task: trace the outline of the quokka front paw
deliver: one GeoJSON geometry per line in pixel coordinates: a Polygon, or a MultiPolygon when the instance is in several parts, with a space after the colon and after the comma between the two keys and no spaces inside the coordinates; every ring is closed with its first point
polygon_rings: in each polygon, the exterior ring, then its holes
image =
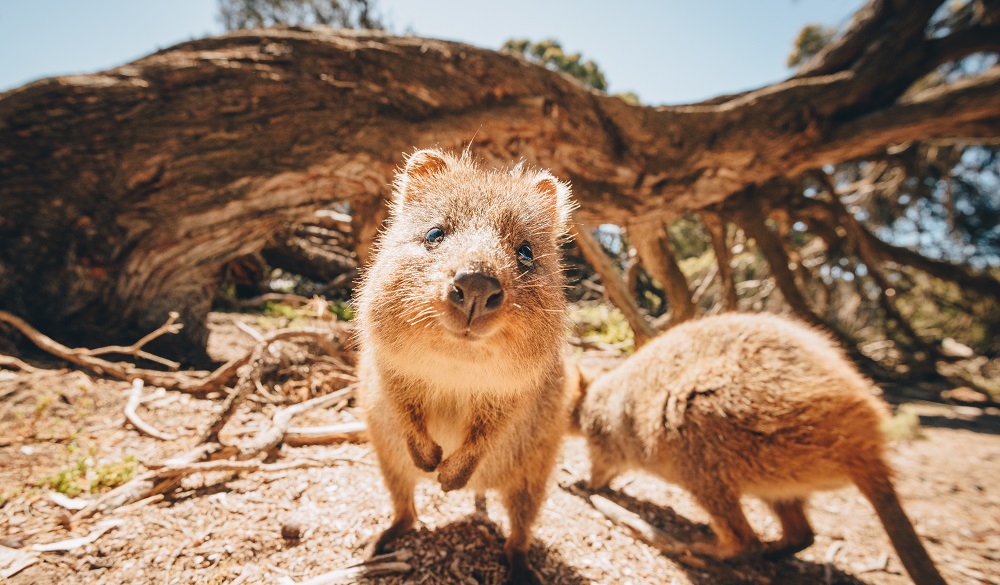
{"type": "Polygon", "coordinates": [[[443,462],[438,469],[438,480],[443,491],[447,492],[465,487],[470,479],[478,463],[478,458],[470,456],[464,456],[459,453],[455,453],[443,462]]]}
{"type": "Polygon", "coordinates": [[[441,447],[432,440],[428,438],[423,440],[412,438],[407,441],[408,450],[416,466],[423,471],[430,472],[436,470],[441,462],[443,453],[441,447]]]}

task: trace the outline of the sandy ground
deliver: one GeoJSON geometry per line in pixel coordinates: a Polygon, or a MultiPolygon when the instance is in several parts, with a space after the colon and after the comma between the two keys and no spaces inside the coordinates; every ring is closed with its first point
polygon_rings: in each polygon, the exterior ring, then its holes
{"type": "MultiPolygon", "coordinates": [[[[41,553],[38,562],[8,579],[10,584],[157,583],[275,583],[286,577],[298,581],[362,560],[364,543],[389,523],[391,508],[369,445],[349,444],[282,448],[281,460],[308,458],[329,462],[325,467],[262,473],[194,475],[165,499],[111,514],[120,524],[93,542],[70,551],[41,553]],[[298,527],[301,539],[282,538],[282,527],[298,527]]],[[[69,524],[68,511],[52,501],[42,480],[86,456],[98,464],[133,457],[139,462],[154,462],[189,447],[221,401],[150,389],[140,412],[147,421],[180,436],[172,442],[143,437],[125,423],[122,413],[129,386],[64,369],[17,375],[0,370],[0,544],[19,549],[88,534],[107,517],[69,524]]],[[[565,443],[545,508],[536,526],[531,559],[551,584],[739,583],[784,584],[855,583],[890,585],[909,583],[872,509],[854,488],[815,495],[809,511],[818,536],[814,546],[783,562],[711,563],[697,570],[638,542],[591,507],[586,500],[563,487],[586,477],[587,463],[581,439],[569,438],[565,443]]],[[[897,487],[906,508],[949,583],[1000,583],[1000,425],[997,413],[922,404],[915,407],[922,417],[921,437],[894,442],[891,459],[898,472],[897,487]]],[[[491,495],[488,518],[474,516],[472,493],[443,494],[436,484],[427,481],[418,488],[419,526],[395,545],[412,552],[410,573],[363,580],[372,583],[502,583],[504,568],[499,559],[508,524],[502,506],[491,495]]],[[[706,517],[687,494],[647,475],[629,474],[614,481],[615,500],[681,539],[707,532],[706,517]]],[[[211,351],[219,359],[241,354],[253,342],[232,327],[231,316],[215,315],[211,351]]],[[[261,427],[275,407],[251,404],[234,418],[222,438],[239,439],[238,429],[261,427]]],[[[744,502],[752,524],[767,538],[778,537],[778,524],[758,501],[744,502]]],[[[325,424],[350,420],[356,415],[350,406],[303,416],[296,424],[325,424]]],[[[253,316],[239,316],[251,324],[261,324],[253,316]]]]}

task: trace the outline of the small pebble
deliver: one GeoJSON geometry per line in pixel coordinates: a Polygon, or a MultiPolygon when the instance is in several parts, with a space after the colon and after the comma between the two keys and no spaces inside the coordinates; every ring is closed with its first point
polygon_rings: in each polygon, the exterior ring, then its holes
{"type": "Polygon", "coordinates": [[[284,522],[281,527],[281,536],[287,540],[297,540],[301,538],[302,534],[302,525],[296,520],[289,519],[284,522]]]}

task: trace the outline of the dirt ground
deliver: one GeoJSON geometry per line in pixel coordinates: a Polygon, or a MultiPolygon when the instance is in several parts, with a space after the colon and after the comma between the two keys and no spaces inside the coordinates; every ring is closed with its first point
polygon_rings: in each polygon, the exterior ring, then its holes
{"type": "MultiPolygon", "coordinates": [[[[169,497],[77,523],[67,522],[71,512],[53,501],[45,480],[83,461],[91,476],[98,466],[159,461],[190,446],[222,400],[148,389],[140,412],[146,421],[179,437],[167,442],[143,436],[127,425],[122,413],[130,385],[64,369],[19,374],[0,369],[0,545],[23,551],[32,545],[87,535],[109,518],[120,522],[97,540],[69,551],[39,553],[37,562],[6,580],[11,584],[258,583],[300,581],[362,560],[364,543],[389,523],[391,508],[370,448],[364,442],[302,447],[283,447],[280,460],[309,458],[329,462],[325,467],[244,474],[235,478],[223,473],[190,476],[169,497]],[[282,527],[301,538],[283,538],[282,527]]],[[[712,563],[697,570],[638,542],[565,487],[586,477],[587,463],[582,440],[568,437],[538,524],[530,557],[551,584],[781,584],[858,583],[888,585],[909,583],[872,509],[854,488],[815,495],[809,511],[818,536],[815,545],[784,562],[712,563]]],[[[913,403],[906,408],[920,416],[919,437],[894,441],[891,459],[898,471],[897,488],[911,518],[949,583],[1000,583],[1000,414],[996,410],[913,403]]],[[[502,583],[504,568],[499,559],[508,524],[501,504],[490,496],[488,518],[474,516],[472,493],[443,494],[436,484],[425,481],[418,490],[419,529],[398,541],[397,548],[412,551],[411,572],[363,580],[372,583],[453,584],[502,583]]],[[[647,475],[631,474],[614,481],[614,500],[682,539],[707,532],[706,517],[687,494],[647,475]]],[[[220,360],[245,353],[254,341],[232,326],[233,316],[215,314],[210,352],[220,360]]],[[[274,405],[249,403],[230,423],[222,439],[239,440],[240,429],[259,428],[270,418],[274,405]]],[[[758,501],[745,501],[750,520],[765,538],[777,538],[778,524],[758,501]]],[[[356,413],[349,407],[312,413],[295,420],[297,425],[318,425],[352,420],[356,413]]],[[[235,317],[256,326],[260,319],[244,315],[235,317]]]]}

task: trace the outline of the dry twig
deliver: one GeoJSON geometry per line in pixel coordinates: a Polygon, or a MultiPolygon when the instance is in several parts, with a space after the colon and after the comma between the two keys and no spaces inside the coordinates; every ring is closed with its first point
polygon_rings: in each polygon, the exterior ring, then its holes
{"type": "Polygon", "coordinates": [[[332,585],[344,583],[353,583],[361,579],[369,578],[382,575],[405,573],[412,570],[412,566],[407,561],[412,557],[412,553],[406,549],[391,553],[377,556],[362,562],[322,574],[301,582],[297,582],[287,577],[280,578],[278,582],[284,585],[332,585]]]}
{"type": "MultiPolygon", "coordinates": [[[[39,332],[20,318],[5,311],[0,311],[0,322],[6,322],[17,329],[42,350],[55,356],[100,374],[124,380],[142,379],[146,384],[172,390],[200,394],[218,391],[238,379],[237,370],[249,362],[253,352],[228,362],[211,373],[202,371],[192,372],[162,372],[139,368],[126,362],[113,362],[94,356],[109,348],[87,349],[73,349],[61,344],[39,332]]],[[[276,341],[300,338],[314,339],[328,354],[337,354],[337,347],[327,338],[328,332],[312,329],[285,329],[269,334],[261,344],[268,345],[276,341]]],[[[166,323],[131,346],[120,348],[129,353],[134,349],[137,356],[143,346],[152,339],[166,333],[176,332],[180,325],[171,321],[172,317],[166,323]]],[[[152,359],[145,355],[144,359],[152,359]]]]}
{"type": "Polygon", "coordinates": [[[287,429],[283,442],[288,445],[297,446],[326,444],[331,443],[349,441],[361,441],[366,440],[367,425],[360,421],[355,421],[325,426],[313,427],[291,427],[287,429]]]}
{"type": "Polygon", "coordinates": [[[39,368],[34,367],[20,359],[12,356],[0,355],[0,367],[9,368],[16,368],[21,371],[31,373],[40,371],[39,368]]]}
{"type": "Polygon", "coordinates": [[[187,475],[202,471],[246,471],[260,468],[261,462],[248,461],[271,451],[281,443],[293,417],[312,408],[328,406],[346,398],[354,392],[353,386],[339,391],[279,410],[273,417],[271,427],[258,433],[254,439],[238,447],[227,446],[219,442],[218,435],[261,374],[263,356],[268,344],[262,344],[253,351],[253,366],[250,372],[242,377],[236,389],[227,399],[222,408],[203,434],[198,446],[167,459],[160,468],[148,471],[102,496],[74,515],[74,520],[88,517],[97,512],[107,512],[131,503],[176,489],[187,475]],[[219,466],[197,466],[198,463],[215,463],[219,466]],[[222,461],[232,457],[237,461],[222,461]]]}
{"type": "Polygon", "coordinates": [[[665,553],[676,557],[682,562],[691,566],[705,568],[706,564],[703,560],[692,555],[688,546],[672,537],[664,531],[647,522],[638,515],[599,495],[593,494],[588,497],[592,505],[614,523],[631,531],[634,536],[665,553]]]}
{"type": "Polygon", "coordinates": [[[69,551],[93,543],[105,533],[114,528],[123,525],[125,520],[115,519],[100,522],[91,533],[86,536],[64,540],[46,544],[41,544],[31,545],[30,550],[34,552],[69,551]]]}
{"type": "Polygon", "coordinates": [[[369,463],[359,459],[340,457],[325,460],[303,459],[269,464],[259,460],[236,461],[230,460],[209,461],[186,464],[166,464],[161,467],[154,465],[155,471],[154,476],[160,478],[168,478],[191,475],[197,473],[206,473],[222,471],[249,472],[276,472],[304,468],[327,467],[335,463],[358,463],[367,464],[369,463]]]}
{"type": "Polygon", "coordinates": [[[138,431],[152,437],[162,440],[171,441],[177,439],[176,435],[162,432],[143,420],[136,411],[141,401],[143,385],[143,379],[136,378],[133,382],[128,401],[124,410],[124,414],[127,419],[138,431]]]}
{"type": "Polygon", "coordinates": [[[144,336],[140,340],[129,346],[110,346],[86,350],[77,350],[86,355],[94,356],[112,353],[132,356],[153,361],[174,370],[180,367],[179,363],[141,350],[145,345],[165,334],[176,334],[183,328],[183,324],[175,322],[180,315],[176,312],[170,312],[167,321],[157,329],[144,336]]]}

